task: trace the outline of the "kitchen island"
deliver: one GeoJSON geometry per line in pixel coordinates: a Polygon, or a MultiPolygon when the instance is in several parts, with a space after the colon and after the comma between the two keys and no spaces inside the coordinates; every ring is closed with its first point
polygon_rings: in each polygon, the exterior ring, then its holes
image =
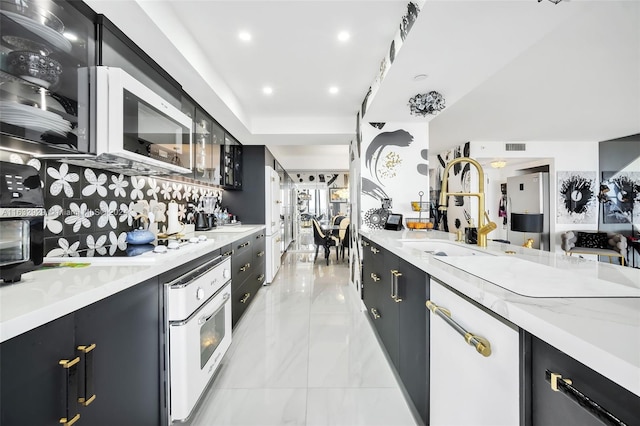
{"type": "MultiPolygon", "coordinates": [[[[360,233],[364,237],[363,288],[365,302],[379,279],[389,272],[380,267],[372,273],[367,269],[371,264],[378,265],[380,261],[367,261],[367,250],[402,259],[424,273],[427,278],[427,297],[431,286],[431,296],[436,304],[433,288],[443,288],[467,301],[468,312],[477,307],[516,331],[516,354],[518,332],[521,340],[520,361],[523,366],[530,346],[523,343],[524,337],[549,345],[603,376],[637,398],[640,394],[640,270],[576,258],[489,241],[487,248],[454,241],[456,235],[435,231],[406,231],[365,230],[360,233]]],[[[371,318],[375,325],[385,315],[376,309],[371,318]]],[[[498,331],[484,327],[482,331],[489,340],[498,331]]],[[[395,288],[395,301],[405,303],[398,292],[398,282],[396,277],[395,288]]],[[[438,324],[443,320],[432,315],[426,319],[438,324]]],[[[391,298],[394,298],[393,270],[391,270],[391,298]]],[[[494,352],[504,354],[499,345],[494,352]]],[[[475,366],[467,365],[467,375],[475,366]]],[[[435,351],[432,332],[431,352],[435,351]]],[[[456,319],[456,312],[452,310],[451,318],[456,319]]],[[[470,327],[478,326],[473,319],[470,327]]],[[[424,280],[414,284],[424,286],[424,280]]],[[[430,386],[435,389],[432,376],[430,386]]],[[[384,333],[379,333],[384,344],[384,333]]],[[[406,281],[405,286],[415,285],[406,281]]],[[[388,299],[386,286],[383,291],[388,299]]],[[[524,419],[520,424],[529,424],[524,419]]],[[[450,374],[450,381],[456,381],[450,374]]]]}

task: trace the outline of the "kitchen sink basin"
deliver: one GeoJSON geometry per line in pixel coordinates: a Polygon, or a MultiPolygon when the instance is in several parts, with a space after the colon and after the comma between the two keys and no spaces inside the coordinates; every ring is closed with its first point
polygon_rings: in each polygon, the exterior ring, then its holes
{"type": "Polygon", "coordinates": [[[462,243],[457,243],[445,241],[439,241],[433,240],[429,241],[423,240],[401,240],[403,246],[421,251],[436,256],[495,256],[491,253],[489,253],[480,249],[475,249],[464,246],[462,243]]]}

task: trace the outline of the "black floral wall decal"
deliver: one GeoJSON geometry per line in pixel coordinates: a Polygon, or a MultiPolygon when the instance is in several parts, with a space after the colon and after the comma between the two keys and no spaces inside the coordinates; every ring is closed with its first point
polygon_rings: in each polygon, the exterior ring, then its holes
{"type": "Polygon", "coordinates": [[[380,184],[381,182],[377,170],[378,163],[382,152],[385,148],[391,146],[404,147],[408,147],[414,139],[410,133],[402,129],[391,132],[383,132],[374,137],[367,149],[365,156],[365,165],[373,177],[374,175],[380,184]],[[372,166],[372,161],[375,156],[375,161],[372,166]]]}

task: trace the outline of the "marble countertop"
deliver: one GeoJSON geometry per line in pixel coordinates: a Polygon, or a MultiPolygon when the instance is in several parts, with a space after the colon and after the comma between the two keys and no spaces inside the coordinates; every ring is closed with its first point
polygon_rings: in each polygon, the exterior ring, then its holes
{"type": "MultiPolygon", "coordinates": [[[[118,292],[147,280],[176,267],[243,238],[259,230],[264,229],[264,225],[241,225],[228,232],[197,232],[196,235],[206,235],[208,240],[193,244],[185,245],[169,254],[145,253],[137,257],[97,258],[87,267],[71,267],[45,268],[24,274],[20,282],[12,284],[4,284],[0,286],[0,342],[4,341],[112,295],[118,292]]],[[[89,258],[68,258],[58,258],[63,262],[92,262],[89,258]]]]}
{"type": "Polygon", "coordinates": [[[640,270],[621,266],[490,241],[486,248],[454,242],[455,235],[437,231],[409,231],[361,230],[361,235],[402,258],[521,328],[540,338],[640,397],[640,270]],[[428,253],[415,241],[427,243],[445,242],[481,252],[478,256],[438,256],[428,253]],[[561,278],[549,286],[548,279],[561,278]],[[517,281],[515,286],[507,285],[511,281],[517,281]]]}

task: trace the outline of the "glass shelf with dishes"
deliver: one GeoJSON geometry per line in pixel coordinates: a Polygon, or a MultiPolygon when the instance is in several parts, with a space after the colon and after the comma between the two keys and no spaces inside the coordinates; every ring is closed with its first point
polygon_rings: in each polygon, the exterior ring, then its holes
{"type": "Polygon", "coordinates": [[[79,105],[89,105],[89,84],[88,73],[89,67],[95,64],[95,25],[92,11],[80,2],[63,2],[47,0],[0,0],[0,122],[2,133],[39,143],[44,143],[75,152],[88,152],[87,123],[79,123],[79,105]]]}

